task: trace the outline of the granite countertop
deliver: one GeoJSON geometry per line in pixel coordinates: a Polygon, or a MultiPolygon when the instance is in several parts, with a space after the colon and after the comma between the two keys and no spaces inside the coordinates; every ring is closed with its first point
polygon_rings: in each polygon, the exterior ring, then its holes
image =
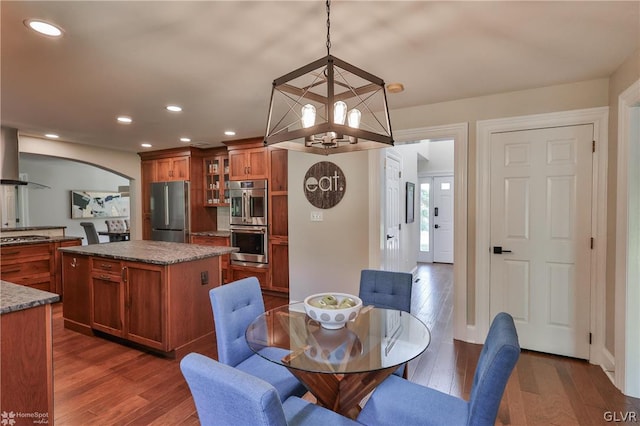
{"type": "Polygon", "coordinates": [[[59,295],[52,293],[32,288],[27,286],[19,285],[5,281],[0,281],[0,314],[4,314],[56,302],[60,299],[59,295]]]}
{"type": "Polygon", "coordinates": [[[55,242],[67,241],[78,240],[82,240],[83,237],[65,236],[55,236],[51,237],[47,237],[47,239],[37,240],[20,241],[0,242],[0,247],[17,246],[29,245],[46,243],[55,242]]]}
{"type": "Polygon", "coordinates": [[[0,231],[5,232],[20,231],[41,230],[63,229],[66,229],[66,226],[24,226],[24,227],[2,228],[0,231]]]}
{"type": "Polygon", "coordinates": [[[226,254],[238,251],[238,248],[225,246],[209,246],[159,241],[134,240],[129,241],[95,244],[82,246],[59,248],[58,250],[65,253],[71,253],[147,263],[153,264],[166,265],[192,261],[226,254]]]}
{"type": "Polygon", "coordinates": [[[207,231],[191,232],[191,235],[200,236],[224,237],[230,237],[232,233],[228,230],[213,230],[211,231],[207,231]]]}

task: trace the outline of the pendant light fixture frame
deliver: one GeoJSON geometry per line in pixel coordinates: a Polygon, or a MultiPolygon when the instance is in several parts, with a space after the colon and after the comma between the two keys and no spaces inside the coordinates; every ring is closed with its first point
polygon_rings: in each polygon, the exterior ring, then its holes
{"type": "Polygon", "coordinates": [[[390,121],[384,80],[372,74],[350,64],[330,54],[330,22],[329,18],[330,2],[327,0],[327,56],[317,60],[275,79],[273,82],[264,143],[268,146],[327,155],[336,153],[356,151],[393,146],[393,138],[390,121]],[[360,123],[355,127],[346,122],[345,118],[334,118],[334,110],[336,102],[344,102],[349,113],[356,108],[360,123]],[[305,125],[302,121],[303,108],[312,105],[316,113],[314,121],[305,125]]]}

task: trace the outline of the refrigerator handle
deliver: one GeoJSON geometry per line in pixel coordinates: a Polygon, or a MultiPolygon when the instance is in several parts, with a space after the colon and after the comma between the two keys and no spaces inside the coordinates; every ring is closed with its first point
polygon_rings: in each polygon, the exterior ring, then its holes
{"type": "Polygon", "coordinates": [[[167,184],[165,184],[164,187],[164,208],[165,222],[165,226],[169,226],[169,189],[167,184]]]}

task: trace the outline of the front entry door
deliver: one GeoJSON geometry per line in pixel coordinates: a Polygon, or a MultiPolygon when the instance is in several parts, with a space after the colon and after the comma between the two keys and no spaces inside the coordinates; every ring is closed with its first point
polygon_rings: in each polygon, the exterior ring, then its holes
{"type": "Polygon", "coordinates": [[[592,185],[592,153],[593,125],[582,125],[491,134],[491,224],[490,306],[491,318],[502,310],[514,316],[522,348],[585,359],[589,358],[591,211],[592,185]]]}
{"type": "Polygon", "coordinates": [[[453,176],[447,176],[445,177],[434,177],[433,194],[434,194],[433,213],[433,234],[434,238],[433,251],[433,261],[441,263],[453,263],[453,245],[454,237],[453,233],[454,227],[453,221],[454,199],[454,181],[453,176]]]}

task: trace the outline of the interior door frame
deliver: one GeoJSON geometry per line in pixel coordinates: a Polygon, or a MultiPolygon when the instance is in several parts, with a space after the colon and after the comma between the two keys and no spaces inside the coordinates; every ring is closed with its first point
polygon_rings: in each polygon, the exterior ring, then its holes
{"type": "Polygon", "coordinates": [[[487,335],[491,319],[489,307],[490,299],[490,231],[487,225],[490,219],[490,145],[492,133],[587,124],[593,124],[596,147],[593,162],[593,178],[592,183],[593,193],[591,209],[592,215],[592,227],[591,234],[595,240],[594,248],[591,254],[591,307],[590,330],[592,334],[592,343],[589,361],[593,364],[600,364],[606,369],[611,360],[605,353],[605,330],[606,260],[607,172],[608,150],[608,107],[585,109],[479,121],[477,123],[477,183],[476,208],[476,342],[482,342],[487,335]]]}
{"type": "Polygon", "coordinates": [[[640,312],[634,304],[640,296],[640,285],[638,281],[640,273],[638,266],[628,260],[637,255],[637,245],[640,238],[640,225],[638,219],[629,216],[630,207],[639,205],[640,201],[637,196],[640,183],[633,178],[631,164],[636,164],[640,156],[639,148],[632,149],[632,139],[637,138],[630,130],[632,123],[639,121],[640,99],[640,80],[637,80],[618,97],[618,141],[616,206],[615,281],[615,364],[614,383],[624,394],[640,398],[640,340],[636,326],[640,321],[640,312]]]}
{"type": "MultiPolygon", "coordinates": [[[[454,195],[454,248],[453,283],[454,298],[453,303],[453,337],[458,340],[471,341],[475,334],[469,335],[469,329],[475,327],[468,325],[467,293],[468,289],[467,275],[468,249],[467,226],[468,162],[468,122],[395,131],[394,136],[396,145],[430,139],[454,139],[454,187],[458,189],[454,195]]],[[[381,227],[382,212],[381,195],[381,181],[384,154],[379,150],[371,150],[369,156],[369,186],[370,190],[369,219],[370,238],[369,251],[370,267],[376,267],[381,264],[381,249],[384,237],[381,227]]]]}

